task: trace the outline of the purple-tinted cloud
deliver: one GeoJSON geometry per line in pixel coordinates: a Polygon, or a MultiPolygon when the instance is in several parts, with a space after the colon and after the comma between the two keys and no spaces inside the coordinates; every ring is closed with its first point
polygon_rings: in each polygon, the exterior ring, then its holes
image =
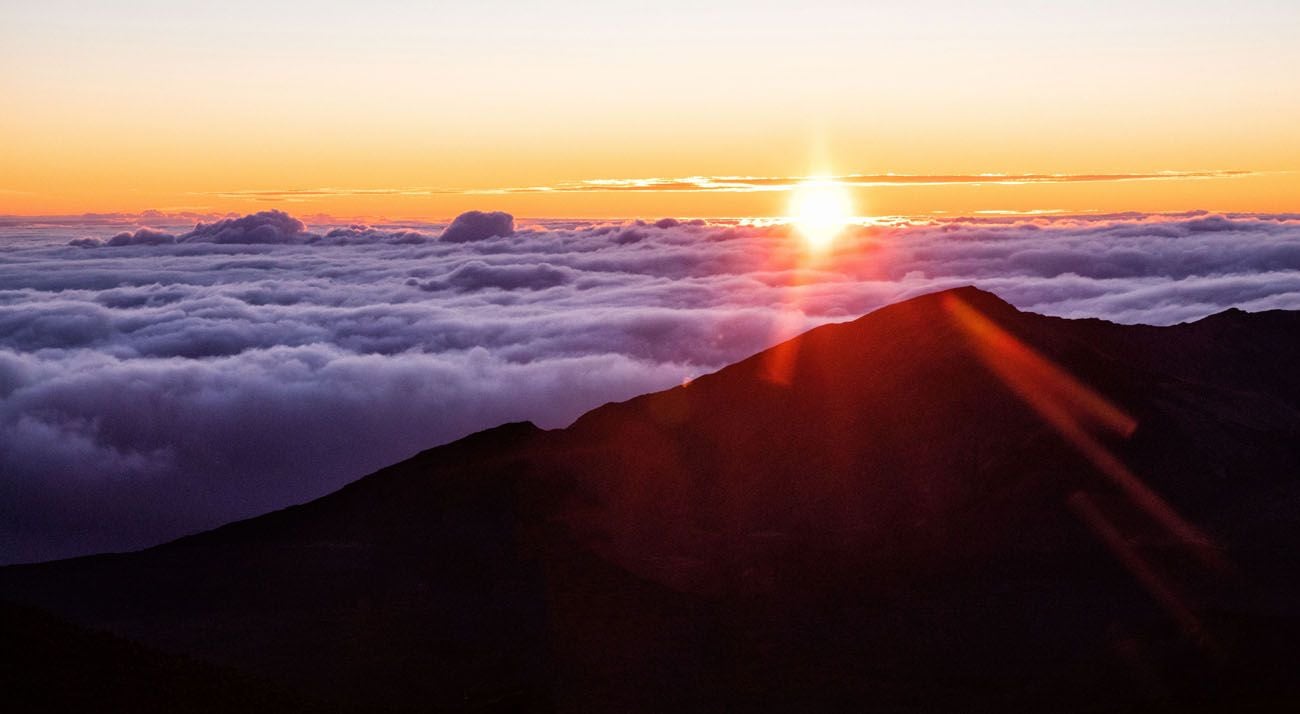
{"type": "Polygon", "coordinates": [[[383,243],[400,244],[417,244],[430,242],[434,239],[430,234],[416,230],[406,229],[387,229],[355,224],[344,228],[336,228],[328,231],[319,239],[322,244],[341,245],[383,243]]]}
{"type": "Polygon", "coordinates": [[[301,221],[281,211],[271,210],[236,218],[224,219],[210,224],[200,223],[191,231],[177,238],[178,242],[208,242],[220,244],[277,244],[306,242],[313,237],[301,221]]]}
{"type": "Polygon", "coordinates": [[[176,236],[167,232],[144,227],[132,232],[121,232],[109,238],[106,244],[110,246],[143,245],[160,245],[178,242],[176,236]]]}
{"type": "Polygon", "coordinates": [[[71,238],[105,241],[127,226],[106,222],[96,237],[84,223],[0,227],[0,537],[2,560],[17,561],[144,545],[318,495],[413,452],[506,420],[528,419],[558,427],[599,403],[667,386],[731,363],[809,326],[852,318],[889,302],[945,287],[976,283],[1027,309],[1053,314],[1164,324],[1201,317],[1228,307],[1300,309],[1300,216],[1213,215],[967,218],[856,227],[840,236],[831,254],[813,263],[787,227],[678,221],[590,223],[568,221],[485,229],[465,243],[436,239],[440,225],[306,227],[288,215],[271,212],[186,229],[157,221],[153,232],[191,238],[88,250],[66,245],[71,238]]]}
{"type": "Polygon", "coordinates": [[[574,281],[578,272],[546,263],[531,265],[493,265],[481,260],[474,260],[461,265],[444,277],[421,285],[422,289],[430,291],[452,289],[465,292],[496,288],[504,290],[540,290],[559,286],[574,281]]]}
{"type": "Polygon", "coordinates": [[[469,211],[456,217],[453,221],[442,233],[441,240],[454,243],[480,241],[495,237],[510,236],[514,234],[514,218],[510,214],[502,212],[491,212],[469,211]]]}

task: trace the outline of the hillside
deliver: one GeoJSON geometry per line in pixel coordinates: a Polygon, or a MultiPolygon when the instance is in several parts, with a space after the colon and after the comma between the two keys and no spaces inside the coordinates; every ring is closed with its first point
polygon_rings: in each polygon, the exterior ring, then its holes
{"type": "Polygon", "coordinates": [[[1300,703],[1291,672],[1300,616],[1300,369],[1300,312],[1222,313],[1197,322],[1161,328],[1046,317],[1019,311],[989,293],[965,288],[914,298],[846,323],[822,327],[688,385],[592,410],[567,429],[548,431],[513,423],[423,453],[318,500],[136,553],[0,569],[0,599],[39,607],[74,623],[356,710],[754,711],[1122,711],[1160,704],[1194,712],[1300,703]]]}

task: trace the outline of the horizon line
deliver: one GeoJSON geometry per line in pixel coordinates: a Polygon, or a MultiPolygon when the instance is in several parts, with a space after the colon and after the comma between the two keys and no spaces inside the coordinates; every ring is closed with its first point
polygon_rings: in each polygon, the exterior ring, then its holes
{"type": "MultiPolygon", "coordinates": [[[[52,226],[116,226],[135,225],[146,227],[149,219],[167,221],[217,221],[268,212],[279,212],[312,225],[360,224],[369,221],[379,225],[424,224],[449,224],[459,215],[470,212],[496,212],[491,209],[463,211],[453,216],[418,216],[388,217],[377,215],[344,216],[318,212],[296,215],[277,208],[266,208],[261,211],[241,212],[168,211],[163,209],[55,214],[16,214],[0,213],[0,229],[33,224],[48,224],[52,226]]],[[[1063,220],[1082,218],[1093,220],[1148,218],[1190,218],[1216,215],[1231,218],[1257,217],[1300,221],[1300,211],[1244,211],[1198,208],[1164,211],[1109,211],[1101,209],[1053,209],[983,209],[955,212],[938,209],[927,213],[854,215],[845,224],[863,224],[916,220],[946,222],[969,220],[1022,219],[1063,220]]],[[[797,218],[787,215],[651,215],[572,216],[511,215],[514,220],[526,223],[577,222],[596,224],[645,222],[649,224],[663,220],[762,225],[794,222],[797,218]]]]}

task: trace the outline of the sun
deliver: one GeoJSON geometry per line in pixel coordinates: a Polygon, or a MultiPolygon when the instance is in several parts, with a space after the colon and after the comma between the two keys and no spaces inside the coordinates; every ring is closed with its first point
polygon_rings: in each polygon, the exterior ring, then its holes
{"type": "Polygon", "coordinates": [[[820,250],[828,248],[834,239],[853,219],[853,207],[848,191],[841,185],[830,179],[809,178],[802,181],[794,188],[789,205],[789,216],[798,231],[813,249],[820,250]]]}

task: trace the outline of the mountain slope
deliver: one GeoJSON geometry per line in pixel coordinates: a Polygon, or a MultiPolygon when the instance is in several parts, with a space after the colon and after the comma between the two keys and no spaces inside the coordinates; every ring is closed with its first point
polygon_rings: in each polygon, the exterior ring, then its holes
{"type": "Polygon", "coordinates": [[[967,288],[921,297],[809,333],[689,385],[593,410],[567,429],[545,432],[526,424],[507,425],[419,455],[314,502],[137,553],[0,569],[0,595],[158,648],[238,668],[358,710],[472,709],[596,711],[757,709],[1004,710],[1009,707],[1083,711],[1170,702],[1186,708],[1298,701],[1285,671],[1290,638],[1300,633],[1294,555],[1300,542],[1300,313],[1223,313],[1195,323],[1160,328],[1052,318],[1020,312],[991,294],[967,288]]]}
{"type": "Polygon", "coordinates": [[[304,701],[246,675],[176,656],[168,656],[101,632],[92,632],[70,625],[37,610],[0,605],[0,639],[6,655],[0,674],[0,686],[8,710],[54,712],[89,711],[120,711],[169,713],[179,711],[206,712],[330,712],[334,710],[318,702],[304,701]]]}

